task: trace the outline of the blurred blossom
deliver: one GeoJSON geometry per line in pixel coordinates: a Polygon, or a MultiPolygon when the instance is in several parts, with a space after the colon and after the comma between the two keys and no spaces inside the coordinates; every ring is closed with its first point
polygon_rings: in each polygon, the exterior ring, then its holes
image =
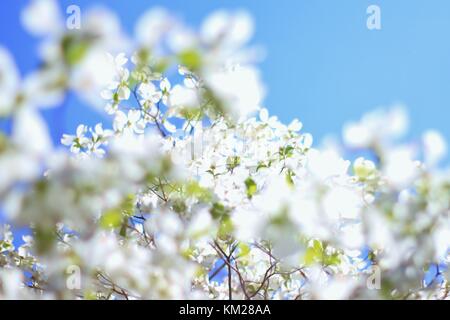
{"type": "Polygon", "coordinates": [[[22,23],[27,30],[29,32],[37,36],[45,36],[54,35],[60,32],[61,27],[63,24],[63,18],[58,5],[57,1],[51,0],[32,0],[28,6],[23,10],[21,18],[22,18],[22,23]]]}
{"type": "Polygon", "coordinates": [[[434,130],[430,130],[425,132],[422,139],[423,139],[425,159],[425,161],[428,165],[433,166],[437,164],[447,153],[447,145],[444,139],[440,133],[434,130]]]}
{"type": "Polygon", "coordinates": [[[170,15],[164,8],[153,8],[143,13],[137,22],[135,26],[135,34],[137,42],[141,45],[145,47],[151,48],[157,45],[162,38],[172,27],[174,23],[174,19],[170,15]]]}
{"type": "Polygon", "coordinates": [[[235,67],[231,67],[224,70],[213,71],[205,80],[224,102],[232,115],[238,118],[241,117],[245,117],[253,111],[257,110],[265,95],[264,88],[260,79],[258,71],[252,68],[237,66],[235,67]]]}
{"type": "Polygon", "coordinates": [[[374,147],[374,143],[388,143],[402,136],[406,131],[408,127],[408,118],[403,107],[397,106],[387,111],[385,110],[377,110],[366,115],[362,118],[360,122],[355,122],[347,124],[344,128],[343,135],[345,143],[350,147],[357,148],[374,147]]]}
{"type": "Polygon", "coordinates": [[[403,188],[407,186],[416,178],[419,173],[418,163],[414,159],[414,152],[411,148],[405,147],[400,147],[394,150],[390,150],[387,154],[386,159],[386,163],[384,173],[388,182],[394,184],[392,185],[399,188],[403,188]]]}
{"type": "Polygon", "coordinates": [[[236,49],[248,42],[253,35],[253,21],[251,16],[247,13],[243,11],[239,11],[235,13],[231,13],[224,10],[220,10],[213,13],[205,20],[201,28],[201,39],[207,44],[211,46],[222,45],[231,49],[236,49]]]}
{"type": "Polygon", "coordinates": [[[6,48],[0,47],[0,116],[8,115],[11,111],[16,98],[17,92],[19,85],[19,74],[12,57],[6,48]]]}

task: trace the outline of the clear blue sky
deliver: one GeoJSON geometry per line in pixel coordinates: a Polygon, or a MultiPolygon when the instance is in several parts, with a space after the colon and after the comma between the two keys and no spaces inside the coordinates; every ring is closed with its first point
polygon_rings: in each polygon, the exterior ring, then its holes
{"type": "MultiPolygon", "coordinates": [[[[346,120],[358,118],[362,113],[380,105],[402,102],[408,106],[412,117],[412,134],[417,137],[422,130],[433,127],[439,129],[450,141],[450,133],[447,123],[450,107],[450,0],[415,1],[411,0],[347,0],[337,1],[327,0],[273,1],[265,0],[221,1],[143,1],[129,0],[101,1],[71,0],[59,2],[63,8],[70,4],[77,4],[83,9],[94,3],[104,4],[119,13],[126,30],[132,31],[135,20],[145,8],[156,5],[163,5],[182,17],[189,24],[198,25],[207,14],[217,8],[244,8],[254,15],[256,26],[256,33],[253,43],[264,46],[268,55],[261,65],[263,76],[269,90],[266,105],[272,113],[277,114],[285,123],[297,116],[304,124],[305,129],[319,139],[327,133],[338,133],[346,120]],[[366,9],[371,3],[381,6],[382,31],[369,31],[366,27],[366,9]]],[[[31,71],[38,63],[34,52],[36,41],[24,32],[19,23],[19,10],[28,1],[21,0],[4,3],[0,12],[0,43],[10,49],[15,56],[22,72],[31,71]]],[[[46,116],[52,123],[52,131],[56,141],[62,131],[73,131],[80,121],[93,125],[98,118],[95,112],[90,111],[71,98],[65,110],[54,110],[47,112],[46,116]]]]}

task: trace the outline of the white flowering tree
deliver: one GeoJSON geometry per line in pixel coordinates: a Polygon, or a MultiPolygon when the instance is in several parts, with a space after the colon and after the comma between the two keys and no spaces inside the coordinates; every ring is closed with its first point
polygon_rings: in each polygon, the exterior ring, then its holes
{"type": "Polygon", "coordinates": [[[450,229],[450,173],[437,167],[447,148],[437,131],[426,132],[420,141],[400,143],[396,140],[407,130],[407,118],[402,108],[375,111],[344,127],[342,143],[329,144],[320,149],[312,146],[312,136],[304,132],[298,119],[285,126],[261,106],[265,91],[254,63],[255,49],[246,47],[254,29],[247,13],[219,11],[208,16],[199,30],[192,29],[163,9],[150,9],[137,22],[133,39],[123,32],[115,15],[103,8],[84,12],[81,29],[67,30],[55,0],[33,0],[22,14],[24,26],[42,40],[38,50],[43,63],[37,70],[21,79],[7,48],[0,48],[0,118],[11,123],[11,132],[0,134],[0,203],[5,216],[12,227],[28,226],[30,233],[17,248],[10,225],[0,227],[0,299],[406,299],[448,299],[448,268],[450,229]],[[63,135],[61,143],[69,148],[53,146],[39,109],[60,106],[68,92],[74,92],[95,108],[104,109],[111,118],[112,128],[78,126],[76,133],[63,135]],[[366,154],[352,162],[342,159],[346,149],[366,154]]]}

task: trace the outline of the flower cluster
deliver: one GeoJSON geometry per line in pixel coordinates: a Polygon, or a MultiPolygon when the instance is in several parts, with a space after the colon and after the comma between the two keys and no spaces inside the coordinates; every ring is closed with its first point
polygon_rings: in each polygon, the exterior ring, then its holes
{"type": "Polygon", "coordinates": [[[208,17],[198,31],[191,28],[162,8],[149,10],[137,21],[134,38],[126,36],[114,14],[102,8],[87,12],[81,29],[64,31],[56,0],[33,0],[22,15],[24,26],[41,38],[42,67],[21,80],[8,50],[0,48],[0,116],[13,125],[10,133],[0,133],[0,208],[14,227],[27,226],[28,233],[19,247],[10,226],[0,227],[0,298],[83,299],[345,299],[357,298],[384,299],[449,299],[448,271],[450,236],[450,173],[438,166],[446,152],[446,143],[437,131],[427,131],[420,142],[405,143],[400,140],[409,125],[403,107],[375,111],[344,127],[342,143],[316,148],[311,135],[302,131],[302,123],[296,119],[286,126],[261,105],[265,90],[255,63],[255,50],[247,47],[253,31],[252,19],[246,13],[219,11],[208,17]],[[100,123],[92,128],[80,123],[75,134],[65,134],[60,140],[71,152],[53,147],[39,109],[60,104],[70,89],[111,117],[111,129],[100,123]],[[346,150],[365,154],[353,161],[344,160],[346,150]],[[46,20],[35,17],[45,12],[46,20]]]}

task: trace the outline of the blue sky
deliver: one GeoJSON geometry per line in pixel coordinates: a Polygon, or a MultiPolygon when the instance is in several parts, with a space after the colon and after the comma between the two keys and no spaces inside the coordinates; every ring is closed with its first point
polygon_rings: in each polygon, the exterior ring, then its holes
{"type": "MultiPolygon", "coordinates": [[[[131,32],[136,19],[145,8],[159,4],[170,9],[190,24],[198,26],[204,17],[215,8],[246,9],[255,17],[256,31],[253,43],[265,47],[267,54],[266,59],[261,64],[262,73],[268,89],[268,94],[265,104],[272,114],[277,114],[285,123],[297,116],[304,124],[304,128],[315,136],[316,140],[323,138],[326,133],[339,133],[342,126],[347,120],[356,119],[363,113],[378,106],[401,102],[408,106],[412,119],[412,136],[417,138],[424,129],[437,128],[450,140],[450,130],[446,128],[450,105],[450,2],[446,0],[415,1],[407,0],[356,0],[334,1],[329,0],[273,1],[250,0],[236,1],[127,1],[121,0],[109,1],[66,0],[60,1],[62,9],[71,4],[79,5],[82,11],[95,3],[103,4],[117,11],[127,31],[131,32]],[[366,28],[366,8],[372,4],[380,5],[382,29],[378,31],[371,31],[366,28]]],[[[21,72],[25,73],[35,68],[39,61],[34,53],[36,41],[25,33],[19,24],[19,10],[28,1],[18,0],[5,3],[0,13],[0,44],[9,48],[17,59],[21,72]]],[[[51,124],[52,133],[56,142],[62,132],[73,131],[78,123],[94,124],[99,118],[95,112],[82,105],[72,96],[63,110],[51,110],[45,115],[51,124]]]]}

